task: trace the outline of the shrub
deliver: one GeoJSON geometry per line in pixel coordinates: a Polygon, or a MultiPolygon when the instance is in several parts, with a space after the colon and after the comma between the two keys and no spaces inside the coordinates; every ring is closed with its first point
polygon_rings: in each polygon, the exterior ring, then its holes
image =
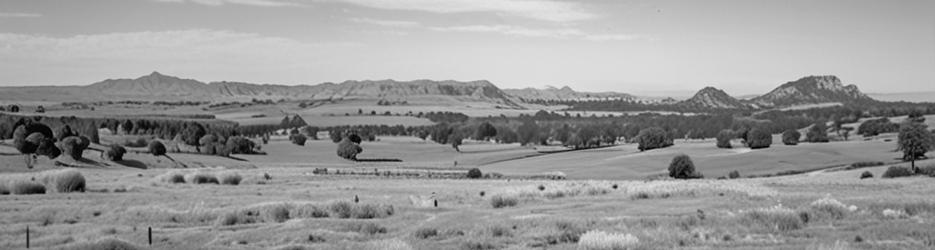
{"type": "Polygon", "coordinates": [[[886,133],[897,132],[899,129],[899,125],[894,123],[890,122],[888,118],[885,117],[877,119],[864,121],[857,129],[857,134],[862,135],[866,137],[874,136],[878,135],[882,133],[886,133]]]}
{"type": "Polygon", "coordinates": [[[862,162],[856,162],[845,168],[845,170],[850,170],[868,167],[882,166],[886,164],[884,162],[874,161],[864,161],[862,162]]]}
{"type": "Polygon", "coordinates": [[[287,204],[283,203],[275,204],[263,206],[259,213],[262,217],[264,222],[272,222],[279,223],[287,221],[289,218],[289,210],[287,204]]]}
{"type": "Polygon", "coordinates": [[[578,243],[578,249],[593,250],[610,250],[627,249],[639,243],[638,238],[630,234],[612,233],[608,233],[601,231],[592,230],[587,232],[580,236],[578,243]]]}
{"type": "Polygon", "coordinates": [[[652,127],[641,130],[637,136],[637,139],[639,144],[638,149],[641,151],[649,150],[659,148],[663,148],[671,146],[674,144],[672,138],[670,138],[667,132],[661,128],[655,127],[652,127]]]}
{"type": "Polygon", "coordinates": [[[301,204],[293,206],[293,210],[290,212],[290,216],[294,218],[322,218],[329,217],[328,211],[314,204],[301,204]]]}
{"type": "Polygon", "coordinates": [[[758,225],[766,229],[782,231],[788,231],[800,229],[804,227],[805,223],[800,215],[791,209],[780,207],[774,207],[770,208],[766,208],[756,209],[744,212],[742,217],[749,225],[758,225]]]}
{"type": "Polygon", "coordinates": [[[467,173],[467,178],[475,179],[483,177],[482,176],[482,172],[477,168],[471,168],[467,173]]]}
{"type": "Polygon", "coordinates": [[[289,136],[289,140],[294,144],[301,146],[304,146],[305,142],[306,142],[307,138],[306,136],[300,133],[296,133],[298,134],[292,134],[289,136]]]}
{"type": "Polygon", "coordinates": [[[199,140],[206,135],[206,130],[202,125],[198,123],[193,122],[191,123],[186,123],[183,128],[179,133],[180,139],[181,137],[182,142],[188,145],[197,146],[199,145],[199,140]]]}
{"type": "Polygon", "coordinates": [[[185,183],[185,178],[183,174],[176,172],[169,172],[164,174],[159,177],[160,181],[165,182],[172,184],[181,183],[185,183]]]}
{"type": "Polygon", "coordinates": [[[76,170],[72,169],[64,169],[66,170],[52,171],[42,173],[38,179],[41,183],[45,184],[47,190],[54,192],[64,193],[75,192],[84,192],[86,188],[86,181],[82,174],[76,170]]]}
{"type": "Polygon", "coordinates": [[[909,168],[896,166],[892,166],[892,167],[887,168],[887,170],[883,173],[882,178],[891,178],[906,177],[911,176],[913,175],[909,168]]]}
{"type": "Polygon", "coordinates": [[[353,206],[350,202],[344,201],[338,201],[330,204],[329,209],[332,215],[336,216],[338,218],[350,218],[353,214],[353,206]]]}
{"type": "Polygon", "coordinates": [[[824,143],[829,141],[827,134],[827,127],[824,121],[819,121],[809,128],[806,134],[806,141],[813,143],[824,143]]]}
{"type": "Polygon", "coordinates": [[[76,250],[129,250],[144,249],[133,244],[114,238],[105,238],[96,241],[90,242],[84,242],[72,244],[63,249],[76,250]]]}
{"type": "Polygon", "coordinates": [[[810,220],[818,219],[822,218],[834,220],[838,220],[842,219],[846,216],[849,211],[848,206],[835,199],[828,197],[823,198],[812,202],[807,208],[807,212],[810,214],[809,217],[810,220]]]}
{"type": "Polygon", "coordinates": [[[500,195],[496,195],[492,197],[491,198],[491,204],[493,208],[499,208],[516,206],[518,203],[518,199],[515,197],[508,197],[500,195]]]}
{"type": "Polygon", "coordinates": [[[860,180],[861,179],[873,178],[873,174],[872,173],[868,171],[864,171],[860,176],[860,180]]]}
{"type": "Polygon", "coordinates": [[[155,156],[162,156],[166,155],[166,148],[164,144],[156,140],[154,140],[149,143],[148,148],[149,152],[155,156]]]}
{"type": "Polygon", "coordinates": [[[420,239],[426,239],[437,236],[438,234],[438,230],[434,228],[420,228],[413,232],[414,237],[420,239]]]}
{"type": "Polygon", "coordinates": [[[186,180],[188,183],[197,184],[219,184],[219,180],[214,176],[210,174],[206,173],[194,173],[187,176],[186,175],[186,180]]]}
{"type": "Polygon", "coordinates": [[[112,144],[107,148],[105,152],[105,156],[108,160],[113,161],[121,161],[123,157],[127,152],[127,150],[122,146],[116,144],[112,144]]]}
{"type": "Polygon", "coordinates": [[[731,139],[735,137],[735,136],[732,130],[721,130],[717,135],[717,141],[716,146],[719,148],[732,148],[731,143],[731,139]]]}
{"type": "Polygon", "coordinates": [[[797,145],[801,136],[800,132],[794,129],[790,129],[785,131],[782,135],[782,140],[783,144],[788,145],[797,145]]]}
{"type": "Polygon", "coordinates": [[[736,170],[734,170],[730,172],[728,176],[731,179],[736,179],[741,177],[738,171],[736,170]]]}
{"type": "Polygon", "coordinates": [[[387,230],[386,228],[377,224],[371,222],[369,223],[357,224],[353,226],[352,230],[357,232],[361,234],[368,235],[384,234],[388,231],[387,230]]]}
{"type": "Polygon", "coordinates": [[[220,184],[229,185],[239,185],[242,180],[242,178],[239,174],[233,173],[226,173],[221,175],[220,180],[220,184]]]}
{"type": "Polygon", "coordinates": [[[669,176],[678,179],[683,179],[702,178],[701,174],[695,171],[695,167],[692,161],[689,156],[683,154],[674,157],[671,162],[668,169],[669,172],[669,176]]]}
{"type": "Polygon", "coordinates": [[[41,184],[37,182],[28,180],[14,180],[9,183],[9,187],[10,193],[19,195],[22,194],[42,194],[46,193],[46,188],[41,184]]]}
{"type": "Polygon", "coordinates": [[[352,207],[351,214],[351,218],[363,219],[382,218],[390,216],[394,213],[394,209],[392,206],[386,205],[362,204],[364,205],[356,205],[352,207]]]}
{"type": "Polygon", "coordinates": [[[355,143],[348,138],[345,138],[338,144],[337,149],[337,155],[345,159],[352,160],[357,160],[357,154],[362,153],[362,148],[356,143],[355,143]]]}
{"type": "Polygon", "coordinates": [[[748,136],[746,139],[747,146],[752,149],[768,148],[772,143],[772,135],[767,131],[763,129],[755,128],[748,132],[748,136]]]}

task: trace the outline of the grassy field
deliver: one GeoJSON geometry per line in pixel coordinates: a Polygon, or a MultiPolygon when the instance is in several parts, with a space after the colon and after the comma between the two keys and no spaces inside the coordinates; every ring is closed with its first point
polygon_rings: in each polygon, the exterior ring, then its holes
{"type": "MultiPolygon", "coordinates": [[[[0,249],[24,249],[27,225],[30,231],[30,247],[58,249],[101,249],[120,245],[133,249],[673,249],[930,249],[935,246],[935,183],[928,177],[880,179],[887,166],[837,171],[821,171],[781,177],[714,180],[732,170],[748,175],[814,169],[866,161],[897,162],[893,143],[881,140],[802,144],[793,147],[776,144],[763,150],[715,149],[713,141],[678,142],[671,148],[640,152],[631,144],[597,149],[550,153],[551,148],[467,141],[459,153],[448,145],[440,145],[410,137],[380,137],[378,141],[362,143],[361,159],[398,159],[402,162],[351,162],[335,156],[335,144],[328,140],[311,140],[304,146],[293,145],[281,136],[262,146],[267,155],[235,155],[231,158],[170,153],[168,157],[155,157],[132,147],[122,163],[103,160],[97,151],[86,151],[81,162],[59,159],[78,168],[63,168],[40,156],[37,168],[27,170],[22,159],[5,141],[0,143],[0,194],[32,180],[47,187],[49,193],[0,195],[0,249]],[[645,180],[646,176],[662,173],[674,154],[688,154],[708,180],[645,180]],[[62,192],[44,176],[61,175],[63,169],[76,170],[86,181],[83,192],[62,192]],[[477,166],[486,173],[501,172],[506,177],[475,180],[432,176],[431,172],[460,171],[477,166]],[[562,171],[572,180],[533,180],[520,177],[552,171],[562,171]],[[345,172],[381,173],[377,175],[341,175],[316,173],[316,167],[345,172]],[[384,171],[421,171],[426,174],[399,176],[384,171]],[[858,179],[863,171],[870,171],[875,178],[858,179]],[[148,228],[153,231],[153,246],[148,241],[148,228]]],[[[933,160],[918,162],[923,166],[935,165],[933,160]]]]}

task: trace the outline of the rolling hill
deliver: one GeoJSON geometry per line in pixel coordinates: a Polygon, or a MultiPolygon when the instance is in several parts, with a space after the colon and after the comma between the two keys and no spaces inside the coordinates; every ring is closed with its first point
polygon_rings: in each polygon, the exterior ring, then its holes
{"type": "Polygon", "coordinates": [[[694,108],[709,109],[744,109],[750,107],[739,100],[729,95],[722,90],[711,86],[703,88],[692,97],[686,100],[679,102],[678,105],[694,108]]]}
{"type": "Polygon", "coordinates": [[[639,98],[629,94],[614,92],[582,92],[576,91],[567,86],[560,88],[556,88],[550,86],[542,89],[534,88],[512,89],[503,89],[504,92],[521,100],[531,101],[531,100],[554,101],[564,101],[573,100],[577,101],[588,100],[601,100],[605,99],[624,100],[635,100],[639,98]]]}
{"type": "Polygon", "coordinates": [[[759,107],[781,107],[810,104],[829,103],[841,103],[845,105],[859,104],[862,105],[878,102],[860,91],[856,85],[844,85],[838,77],[829,75],[825,76],[812,76],[804,77],[792,82],[788,82],[763,95],[754,98],[749,101],[759,107]]]}

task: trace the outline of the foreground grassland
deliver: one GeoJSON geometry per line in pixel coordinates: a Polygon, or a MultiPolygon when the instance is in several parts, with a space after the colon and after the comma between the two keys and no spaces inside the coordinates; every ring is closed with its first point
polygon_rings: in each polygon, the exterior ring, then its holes
{"type": "MultiPolygon", "coordinates": [[[[451,147],[405,137],[381,137],[379,141],[363,143],[362,159],[399,159],[403,162],[352,162],[336,157],[332,142],[318,139],[300,147],[278,137],[262,148],[268,155],[236,155],[230,158],[190,154],[169,154],[171,158],[151,156],[132,147],[122,162],[103,161],[95,150],[85,151],[83,162],[66,162],[79,167],[60,167],[41,157],[36,169],[26,169],[21,156],[4,141],[0,147],[0,185],[0,199],[0,249],[25,249],[27,226],[33,249],[111,249],[117,245],[132,249],[673,249],[935,249],[935,179],[928,177],[880,178],[888,166],[908,164],[897,162],[894,142],[884,139],[789,146],[774,144],[771,148],[754,151],[716,149],[711,141],[678,142],[673,147],[640,153],[631,145],[548,154],[537,148],[469,142],[457,153],[451,147]],[[663,173],[672,155],[683,152],[695,158],[696,167],[710,179],[646,181],[646,177],[663,173]],[[467,167],[480,167],[485,173],[500,172],[507,176],[497,179],[443,179],[445,172],[464,172],[467,167]],[[802,174],[768,178],[712,179],[737,169],[743,176],[809,169],[823,169],[802,174]],[[563,171],[570,180],[536,180],[519,178],[551,171],[563,171]],[[885,166],[844,170],[840,167],[861,161],[881,161],[885,166]],[[371,173],[367,175],[333,175],[337,172],[371,173]],[[328,175],[316,173],[316,168],[329,168],[328,175]],[[859,179],[866,170],[875,177],[859,179]],[[153,232],[152,246],[148,241],[148,228],[153,232]],[[418,173],[407,177],[394,173],[418,173]],[[80,186],[75,173],[85,180],[80,186]]],[[[931,166],[935,161],[919,161],[918,165],[931,166]]]]}
{"type": "MultiPolygon", "coordinates": [[[[781,177],[731,180],[585,181],[414,179],[391,177],[354,177],[313,175],[308,168],[151,170],[78,169],[87,181],[86,192],[0,196],[0,249],[25,248],[25,229],[30,226],[32,247],[94,249],[108,245],[127,243],[141,249],[534,249],[660,249],[681,248],[743,249],[758,248],[781,249],[930,249],[935,246],[935,183],[928,177],[893,179],[858,179],[859,174],[868,169],[878,177],[882,167],[781,177]],[[221,184],[195,184],[200,177],[217,178],[221,184]],[[153,246],[147,246],[147,227],[153,227],[153,246]],[[239,176],[239,185],[230,185],[230,176],[239,176]]],[[[3,174],[4,179],[29,178],[43,173],[3,174]]]]}

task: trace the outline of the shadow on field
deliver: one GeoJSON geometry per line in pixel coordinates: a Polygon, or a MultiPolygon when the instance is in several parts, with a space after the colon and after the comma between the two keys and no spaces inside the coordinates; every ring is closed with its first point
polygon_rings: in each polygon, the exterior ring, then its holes
{"type": "Polygon", "coordinates": [[[115,161],[113,162],[115,163],[126,167],[142,169],[146,169],[148,168],[146,164],[142,162],[135,160],[131,160],[123,159],[125,160],[115,161]]]}
{"type": "Polygon", "coordinates": [[[362,162],[402,162],[402,160],[400,159],[381,158],[380,158],[375,158],[371,159],[358,159],[355,161],[362,162]]]}

